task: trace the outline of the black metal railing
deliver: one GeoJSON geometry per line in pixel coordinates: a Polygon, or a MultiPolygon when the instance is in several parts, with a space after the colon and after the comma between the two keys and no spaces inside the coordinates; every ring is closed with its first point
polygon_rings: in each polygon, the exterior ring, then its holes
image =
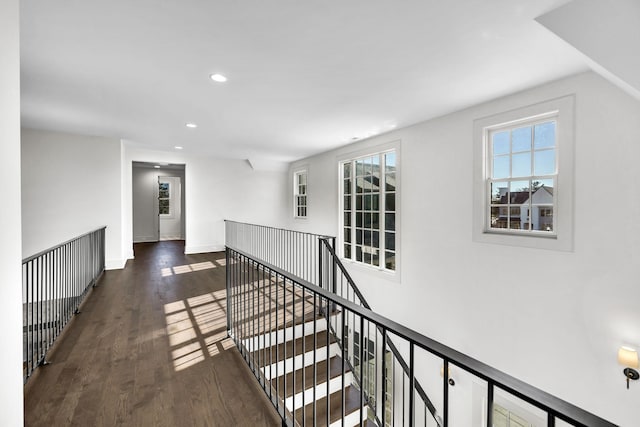
{"type": "Polygon", "coordinates": [[[105,226],[55,246],[22,260],[23,316],[23,379],[25,383],[37,367],[46,364],[46,355],[66,324],[77,311],[90,287],[95,286],[105,267],[105,226]]]}
{"type": "MultiPolygon", "coordinates": [[[[252,224],[226,221],[227,246],[243,251],[258,259],[266,262],[365,308],[371,308],[340,261],[335,255],[335,237],[321,235],[252,224]]],[[[366,356],[366,365],[363,376],[358,375],[357,369],[362,359],[357,356],[358,347],[356,343],[356,336],[366,335],[365,342],[377,346],[378,342],[377,335],[370,330],[363,334],[353,325],[354,317],[347,317],[343,326],[339,326],[336,317],[329,317],[327,327],[337,342],[338,347],[343,350],[346,367],[354,372],[353,383],[358,389],[362,389],[368,406],[366,417],[384,426],[386,419],[393,423],[391,418],[392,410],[381,414],[382,407],[376,405],[376,396],[386,387],[379,379],[382,369],[386,370],[389,381],[393,383],[395,377],[402,381],[409,376],[409,365],[391,339],[386,340],[388,351],[383,362],[378,357],[366,356]]],[[[416,404],[425,409],[425,418],[427,413],[437,426],[442,426],[442,420],[420,383],[416,381],[413,388],[417,395],[416,404]]],[[[324,308],[319,304],[319,309],[324,308]]]]}
{"type": "MultiPolygon", "coordinates": [[[[305,248],[299,253],[314,253],[318,260],[311,281],[293,274],[281,264],[288,258],[278,253],[298,253],[285,248],[287,241],[263,242],[256,236],[250,238],[245,234],[260,230],[260,226],[242,224],[244,241],[253,243],[242,247],[231,241],[227,242],[227,267],[228,331],[286,425],[330,425],[335,417],[347,419],[342,425],[362,425],[367,421],[382,426],[438,426],[469,425],[492,426],[522,410],[532,419],[531,425],[613,426],[613,424],[414,331],[372,312],[335,252],[333,239],[313,234],[318,249],[305,248]],[[318,362],[332,356],[339,358],[342,385],[336,392],[329,382],[316,383],[318,362]],[[357,412],[346,411],[354,395],[347,390],[349,386],[356,388],[357,412]],[[270,248],[267,261],[252,251],[253,247],[270,248]],[[339,399],[341,404],[323,398],[331,392],[338,393],[331,399],[339,399]],[[296,388],[296,373],[303,376],[301,389],[296,388]],[[284,345],[292,340],[303,344],[300,350],[297,345],[284,345]],[[304,384],[308,377],[312,383],[304,384]]],[[[295,232],[272,231],[262,236],[287,236],[295,242],[295,232]]],[[[239,224],[227,222],[227,237],[231,230],[239,224]]],[[[329,363],[325,363],[326,377],[329,378],[329,363]]],[[[289,260],[290,265],[296,265],[297,260],[289,260]]]]}
{"type": "Polygon", "coordinates": [[[334,238],[321,235],[259,225],[243,223],[225,220],[225,237],[226,245],[246,252],[268,263],[279,267],[311,283],[319,285],[319,269],[318,265],[319,239],[324,238],[334,239],[334,238]]]}

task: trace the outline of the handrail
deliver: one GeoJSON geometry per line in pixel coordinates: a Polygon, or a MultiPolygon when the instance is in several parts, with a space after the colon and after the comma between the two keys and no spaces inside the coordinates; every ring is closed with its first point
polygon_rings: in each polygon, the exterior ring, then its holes
{"type": "Polygon", "coordinates": [[[294,230],[270,226],[258,224],[246,223],[230,220],[225,219],[224,222],[226,223],[240,225],[249,225],[273,230],[277,231],[290,232],[294,232],[298,234],[306,235],[311,236],[323,238],[334,238],[334,236],[318,234],[316,233],[307,232],[294,230]]]}
{"type": "MultiPolygon", "coordinates": [[[[320,238],[320,241],[324,243],[331,256],[333,261],[336,265],[339,268],[356,295],[359,299],[362,306],[370,311],[371,308],[345,267],[336,254],[333,246],[332,246],[327,238],[320,238]]],[[[418,394],[425,404],[439,426],[442,426],[442,421],[438,414],[434,404],[427,395],[423,388],[418,381],[415,381],[415,387],[418,394]]],[[[408,375],[410,374],[410,368],[398,349],[388,337],[387,342],[386,343],[400,364],[404,372],[408,375]]]]}
{"type": "Polygon", "coordinates": [[[541,409],[548,413],[550,417],[554,417],[578,426],[590,426],[615,427],[615,425],[589,412],[492,367],[484,363],[385,317],[298,277],[293,276],[288,272],[278,267],[256,259],[252,255],[234,248],[230,249],[280,276],[307,289],[317,295],[350,311],[367,320],[383,327],[385,331],[407,340],[412,344],[488,382],[491,388],[496,387],[508,392],[541,409]]]}
{"type": "Polygon", "coordinates": [[[91,286],[95,286],[105,269],[105,227],[101,227],[29,256],[22,261],[23,332],[23,378],[24,384],[38,366],[47,364],[46,359],[47,353],[73,315],[78,313],[79,307],[91,286]]]}
{"type": "Polygon", "coordinates": [[[105,230],[107,226],[103,226],[72,238],[59,244],[57,244],[49,248],[43,250],[22,260],[22,265],[37,258],[45,254],[53,251],[81,238],[101,230],[105,230]]]}

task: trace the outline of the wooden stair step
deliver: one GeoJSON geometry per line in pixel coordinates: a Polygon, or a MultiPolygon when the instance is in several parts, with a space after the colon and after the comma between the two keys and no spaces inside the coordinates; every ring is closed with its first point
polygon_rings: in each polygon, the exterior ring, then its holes
{"type": "MultiPolygon", "coordinates": [[[[305,416],[305,425],[322,426],[327,426],[342,419],[342,391],[337,391],[329,396],[330,415],[328,424],[326,419],[327,417],[327,397],[316,400],[316,423],[313,422],[313,402],[308,403],[305,407],[295,411],[295,417],[298,425],[302,425],[302,420],[305,416]]],[[[352,386],[346,386],[344,395],[345,404],[344,411],[345,417],[361,408],[360,401],[360,391],[352,386]]],[[[363,399],[362,407],[366,407],[366,403],[363,399]]],[[[366,419],[366,414],[363,414],[363,418],[366,419]]]]}
{"type": "Polygon", "coordinates": [[[335,343],[334,337],[325,330],[316,332],[315,336],[313,333],[302,337],[298,337],[295,341],[291,340],[260,350],[253,352],[252,357],[259,362],[258,366],[263,367],[266,365],[282,361],[301,354],[314,350],[314,336],[316,341],[316,348],[326,347],[327,343],[327,336],[329,337],[329,345],[335,343]]]}
{"type": "MultiPolygon", "coordinates": [[[[303,391],[303,377],[304,381],[305,390],[312,389],[314,382],[314,366],[312,365],[299,369],[295,373],[295,389],[294,386],[294,376],[293,372],[289,373],[285,376],[278,377],[278,384],[279,390],[284,390],[286,385],[286,398],[303,391]]],[[[317,361],[316,368],[316,379],[315,383],[319,385],[325,383],[328,379],[333,379],[342,375],[342,358],[335,356],[330,359],[329,366],[329,377],[327,377],[327,360],[317,361]]],[[[345,363],[345,374],[350,372],[349,366],[345,363]]]]}

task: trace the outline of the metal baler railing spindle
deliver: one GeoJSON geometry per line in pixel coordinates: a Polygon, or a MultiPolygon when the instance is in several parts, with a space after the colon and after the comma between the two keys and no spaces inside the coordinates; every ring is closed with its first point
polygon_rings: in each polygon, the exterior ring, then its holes
{"type": "Polygon", "coordinates": [[[80,305],[90,288],[96,284],[105,267],[105,226],[74,238],[22,260],[23,314],[23,380],[25,384],[37,367],[47,363],[46,358],[47,353],[73,315],[77,313],[80,305]]]}

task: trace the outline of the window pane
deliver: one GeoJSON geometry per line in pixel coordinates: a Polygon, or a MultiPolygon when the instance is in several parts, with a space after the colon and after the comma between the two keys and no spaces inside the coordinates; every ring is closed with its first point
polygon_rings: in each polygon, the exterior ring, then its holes
{"type": "Polygon", "coordinates": [[[356,198],[356,210],[362,210],[363,208],[363,197],[365,197],[361,195],[357,195],[356,198]]]}
{"type": "Polygon", "coordinates": [[[389,231],[395,231],[395,213],[386,213],[385,216],[385,229],[389,231]]]}
{"type": "Polygon", "coordinates": [[[364,175],[364,160],[362,159],[355,161],[356,167],[356,176],[360,176],[364,175]]]}
{"type": "Polygon", "coordinates": [[[372,246],[376,248],[378,248],[380,243],[379,238],[380,233],[376,231],[375,231],[373,232],[372,233],[372,246]]]}
{"type": "Polygon", "coordinates": [[[351,241],[351,229],[346,227],[344,229],[344,241],[348,243],[352,242],[351,241]]]}
{"type": "Polygon", "coordinates": [[[361,228],[363,227],[363,215],[365,215],[361,212],[356,212],[356,227],[361,228]]]}
{"type": "Polygon", "coordinates": [[[387,193],[385,197],[385,210],[388,211],[395,211],[395,193],[387,193]]]}
{"type": "Polygon", "coordinates": [[[385,235],[385,247],[387,250],[391,250],[395,251],[395,233],[390,232],[386,232],[385,235]]]}
{"type": "Polygon", "coordinates": [[[372,256],[372,264],[375,266],[379,266],[379,259],[380,257],[378,251],[376,251],[372,256]]]}
{"type": "Polygon", "coordinates": [[[395,191],[396,187],[396,177],[395,173],[388,173],[386,174],[386,178],[385,187],[386,191],[395,191]]]}
{"type": "Polygon", "coordinates": [[[512,164],[512,176],[515,177],[531,176],[531,152],[523,152],[525,153],[515,154],[512,157],[513,166],[512,164]]]}
{"type": "Polygon", "coordinates": [[[365,213],[364,216],[364,227],[367,228],[371,228],[371,213],[365,213]]]}
{"type": "Polygon", "coordinates": [[[500,132],[493,133],[492,137],[493,151],[493,155],[508,154],[509,152],[509,131],[504,131],[500,132]]]}
{"type": "Polygon", "coordinates": [[[344,257],[350,259],[351,259],[351,245],[349,244],[345,244],[344,247],[344,257]]]}
{"type": "Polygon", "coordinates": [[[551,179],[535,180],[532,185],[532,189],[534,193],[531,201],[535,204],[553,204],[553,194],[554,190],[553,185],[553,180],[551,179]]]}
{"type": "Polygon", "coordinates": [[[363,241],[364,245],[369,246],[371,246],[372,238],[371,233],[372,232],[368,230],[364,230],[363,235],[363,241]]]}
{"type": "Polygon", "coordinates": [[[344,206],[343,206],[345,210],[351,209],[351,196],[344,196],[344,198],[343,202],[344,206]]]}
{"type": "Polygon", "coordinates": [[[162,199],[164,200],[159,200],[159,206],[161,210],[164,209],[169,209],[169,200],[167,199],[162,199]]]}
{"type": "Polygon", "coordinates": [[[347,163],[344,163],[343,166],[343,174],[344,178],[350,178],[351,176],[351,162],[347,163]]]}
{"type": "Polygon", "coordinates": [[[510,184],[509,203],[519,205],[528,202],[530,196],[529,189],[530,181],[511,181],[510,184]]]}
{"type": "Polygon", "coordinates": [[[508,201],[508,182],[495,182],[491,184],[491,204],[506,204],[508,201]]]}
{"type": "Polygon", "coordinates": [[[357,244],[361,245],[363,242],[363,231],[360,229],[356,229],[356,244],[357,244]]]}
{"type": "Polygon", "coordinates": [[[170,196],[169,191],[167,190],[159,190],[159,198],[169,198],[170,196]]]}
{"type": "Polygon", "coordinates": [[[356,261],[362,261],[362,250],[361,246],[356,246],[356,261]]]}
{"type": "Polygon", "coordinates": [[[363,247],[363,262],[367,264],[371,264],[371,253],[367,250],[370,248],[363,247]]]}
{"type": "Polygon", "coordinates": [[[364,206],[363,210],[370,211],[372,208],[372,196],[370,195],[365,195],[364,198],[364,206]]]}
{"type": "Polygon", "coordinates": [[[343,217],[344,226],[350,226],[351,224],[351,212],[344,212],[344,219],[343,217]]]}
{"type": "Polygon", "coordinates": [[[371,227],[376,230],[381,228],[380,227],[379,219],[379,215],[378,213],[374,213],[371,215],[372,217],[371,227]]]}
{"type": "Polygon", "coordinates": [[[526,127],[519,128],[512,130],[512,152],[529,151],[531,150],[531,125],[526,127]]]}
{"type": "Polygon", "coordinates": [[[550,175],[555,173],[555,150],[545,150],[541,151],[536,151],[534,154],[534,175],[550,175]]]}
{"type": "Polygon", "coordinates": [[[379,194],[374,194],[370,197],[372,197],[372,210],[374,211],[378,211],[380,207],[379,206],[379,198],[380,198],[379,194]]]}
{"type": "Polygon", "coordinates": [[[395,253],[389,252],[385,252],[385,268],[391,270],[395,270],[396,265],[395,260],[395,253]]]}
{"type": "Polygon", "coordinates": [[[344,180],[343,190],[344,194],[350,194],[351,192],[351,181],[349,180],[344,180]]]}
{"type": "Polygon", "coordinates": [[[356,193],[363,193],[365,184],[364,179],[363,177],[357,177],[356,180],[356,193]]]}
{"type": "Polygon", "coordinates": [[[534,132],[534,145],[535,149],[550,147],[555,146],[555,139],[556,123],[552,121],[536,125],[534,132]]]}
{"type": "Polygon", "coordinates": [[[498,157],[494,157],[493,162],[493,166],[492,177],[497,179],[502,178],[506,178],[510,176],[510,156],[499,156],[498,157]]]}
{"type": "Polygon", "coordinates": [[[385,165],[388,173],[391,170],[395,170],[396,162],[396,157],[395,152],[391,152],[393,153],[389,153],[385,154],[385,165]]]}
{"type": "Polygon", "coordinates": [[[532,222],[534,230],[553,232],[553,206],[534,206],[532,209],[532,222]]]}
{"type": "Polygon", "coordinates": [[[507,212],[506,208],[496,207],[491,207],[491,219],[490,224],[491,228],[507,228],[508,219],[507,212]]]}

